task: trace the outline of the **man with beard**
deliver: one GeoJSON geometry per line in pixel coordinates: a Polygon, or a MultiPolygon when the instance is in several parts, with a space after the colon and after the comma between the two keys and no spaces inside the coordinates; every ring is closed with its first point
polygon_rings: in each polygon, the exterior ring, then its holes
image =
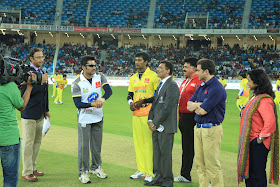
{"type": "Polygon", "coordinates": [[[103,112],[102,108],[106,100],[112,95],[112,91],[110,86],[107,81],[106,77],[101,73],[96,72],[97,68],[97,65],[94,57],[90,56],[84,56],[81,60],[81,66],[83,70],[80,75],[72,84],[71,90],[74,103],[77,108],[78,128],[78,156],[79,178],[80,182],[85,184],[87,183],[91,183],[88,173],[91,173],[102,179],[108,178],[104,172],[101,166],[102,163],[101,158],[101,151],[103,128],[103,112]],[[92,162],[91,166],[89,166],[89,147],[90,147],[92,162]],[[102,87],[105,92],[102,97],[102,87]]]}

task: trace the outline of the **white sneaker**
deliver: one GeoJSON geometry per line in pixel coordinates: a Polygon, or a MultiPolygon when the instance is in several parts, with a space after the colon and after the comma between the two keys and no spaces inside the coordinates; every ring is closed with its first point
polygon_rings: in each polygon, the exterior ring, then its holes
{"type": "Polygon", "coordinates": [[[212,185],[209,181],[209,186],[207,187],[212,187],[212,185]]]}
{"type": "Polygon", "coordinates": [[[88,176],[87,172],[85,172],[81,174],[79,178],[80,181],[85,184],[90,183],[91,183],[90,179],[89,178],[89,174],[88,176]]]}
{"type": "Polygon", "coordinates": [[[54,97],[56,96],[52,96],[50,97],[54,97]]]}
{"type": "Polygon", "coordinates": [[[180,182],[189,183],[193,182],[191,181],[180,175],[181,176],[179,176],[175,178],[174,177],[174,182],[180,182]]]}
{"type": "Polygon", "coordinates": [[[63,104],[63,102],[59,102],[59,104],[63,104]]]}
{"type": "Polygon", "coordinates": [[[153,181],[153,177],[151,175],[147,174],[145,178],[144,182],[152,182],[153,181]]]}
{"type": "Polygon", "coordinates": [[[58,102],[56,101],[53,102],[56,104],[58,104],[58,102]]]}
{"type": "Polygon", "coordinates": [[[135,173],[129,177],[131,178],[129,179],[134,179],[145,178],[145,175],[139,171],[135,171],[137,172],[135,173]]]}
{"type": "Polygon", "coordinates": [[[97,177],[104,179],[107,178],[107,175],[106,175],[100,165],[97,169],[93,170],[89,170],[90,173],[97,175],[97,177]]]}

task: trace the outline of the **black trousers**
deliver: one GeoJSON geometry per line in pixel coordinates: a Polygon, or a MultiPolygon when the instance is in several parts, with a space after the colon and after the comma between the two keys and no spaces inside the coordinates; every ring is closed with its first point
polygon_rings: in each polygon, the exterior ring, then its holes
{"type": "Polygon", "coordinates": [[[247,187],[266,187],[267,185],[266,168],[267,158],[269,150],[265,147],[263,143],[259,144],[257,142],[257,138],[256,138],[250,142],[250,148],[249,157],[250,155],[249,162],[249,178],[245,180],[246,186],[247,187]]]}
{"type": "Polygon", "coordinates": [[[195,113],[182,113],[180,116],[179,124],[179,128],[181,132],[182,136],[182,159],[181,176],[182,176],[191,181],[191,177],[190,173],[192,169],[194,154],[194,127],[196,124],[195,119],[194,121],[195,113]]]}

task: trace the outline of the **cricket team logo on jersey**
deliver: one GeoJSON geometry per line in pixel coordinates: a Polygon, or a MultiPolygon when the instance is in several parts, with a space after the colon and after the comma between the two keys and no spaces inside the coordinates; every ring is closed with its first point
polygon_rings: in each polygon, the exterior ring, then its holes
{"type": "Polygon", "coordinates": [[[95,92],[93,92],[93,93],[89,95],[87,100],[90,102],[95,101],[96,101],[99,96],[99,94],[95,92]]]}
{"type": "Polygon", "coordinates": [[[83,88],[83,93],[87,93],[88,91],[88,89],[87,88],[83,88]]]}
{"type": "Polygon", "coordinates": [[[150,79],[149,78],[145,78],[144,84],[145,83],[149,83],[150,79]]]}
{"type": "Polygon", "coordinates": [[[101,84],[99,80],[97,83],[96,81],[96,88],[100,88],[101,86],[101,84]]]}
{"type": "Polygon", "coordinates": [[[135,87],[134,88],[135,93],[146,93],[147,87],[147,85],[143,86],[135,87]]]}

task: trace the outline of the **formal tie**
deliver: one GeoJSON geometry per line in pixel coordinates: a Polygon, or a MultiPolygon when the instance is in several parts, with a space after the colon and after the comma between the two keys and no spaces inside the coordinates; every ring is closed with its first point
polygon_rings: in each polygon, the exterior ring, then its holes
{"type": "Polygon", "coordinates": [[[40,67],[39,69],[38,67],[37,72],[38,72],[42,74],[43,74],[43,72],[40,67]]]}
{"type": "Polygon", "coordinates": [[[158,87],[158,89],[159,91],[162,85],[162,81],[161,81],[158,87]]]}

